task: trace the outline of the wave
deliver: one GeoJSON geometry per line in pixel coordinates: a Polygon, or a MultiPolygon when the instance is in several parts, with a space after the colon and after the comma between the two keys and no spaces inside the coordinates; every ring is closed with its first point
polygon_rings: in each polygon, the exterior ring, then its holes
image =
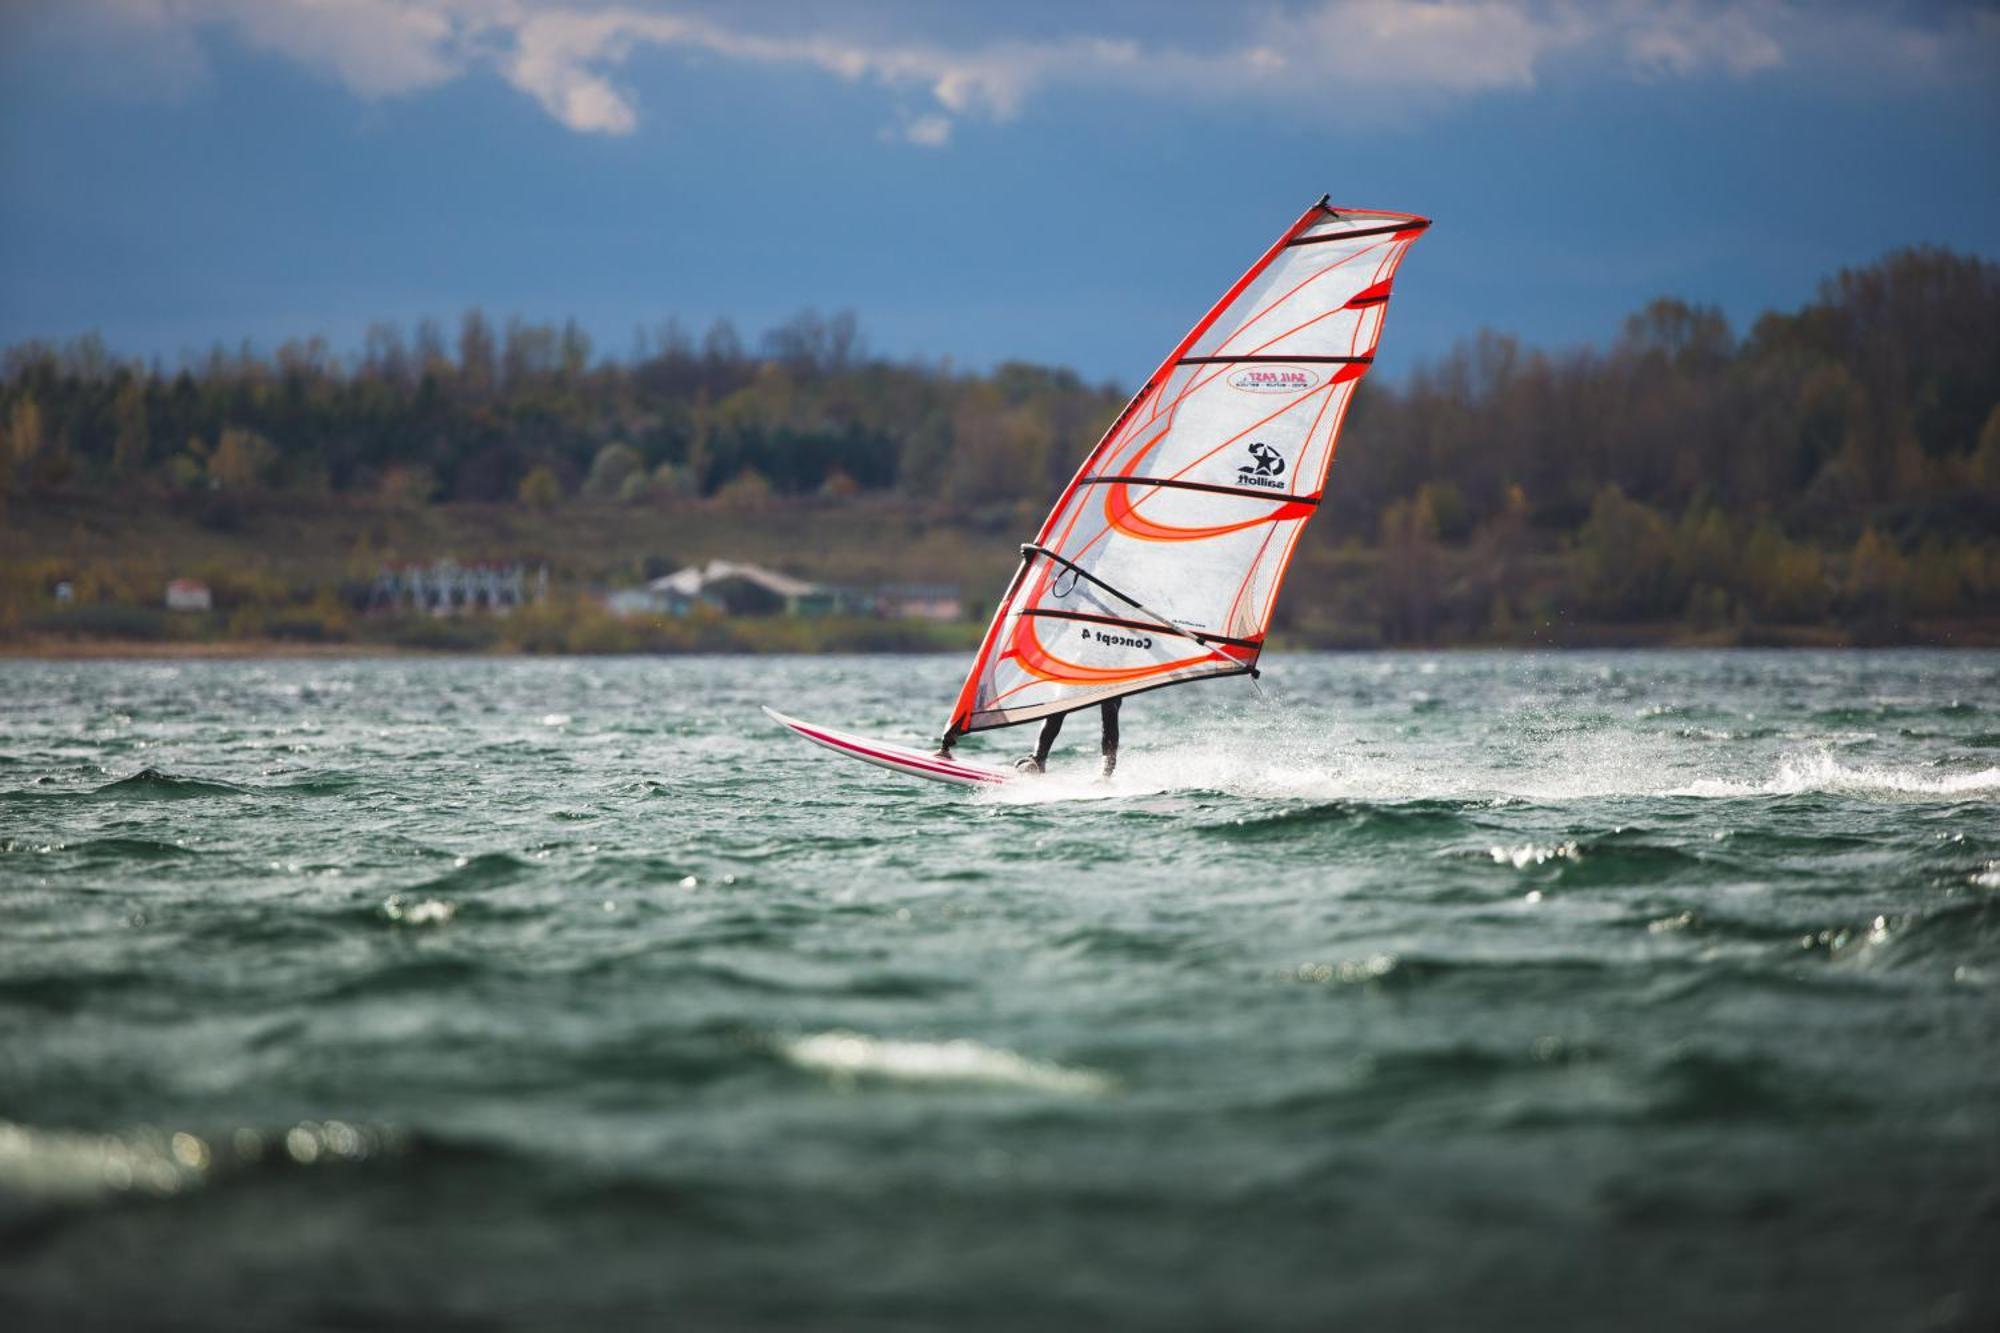
{"type": "MultiPolygon", "coordinates": [[[[1065,754],[1050,775],[981,792],[975,799],[1001,805],[1031,805],[1173,794],[1212,794],[1272,802],[1309,803],[1314,813],[1280,810],[1270,818],[1279,822],[1338,822],[1367,807],[1377,813],[1429,803],[1430,816],[1519,802],[1558,804],[1607,798],[1656,796],[1728,798],[1824,792],[1865,797],[1976,799],[2000,796],[2000,766],[1957,770],[1849,762],[1835,757],[1835,747],[1859,739],[1822,736],[1798,738],[1818,747],[1784,757],[1770,776],[1746,776],[1735,763],[1724,769],[1716,762],[1730,751],[1719,734],[1650,741],[1627,735],[1576,736],[1532,754],[1502,743],[1457,755],[1438,753],[1396,762],[1370,744],[1294,736],[1255,744],[1190,741],[1128,756],[1110,782],[1096,778],[1094,754],[1065,754]]],[[[1729,742],[1770,738],[1735,732],[1729,742]]]]}
{"type": "Polygon", "coordinates": [[[136,837],[105,837],[69,844],[63,849],[81,855],[87,862],[154,862],[198,855],[192,849],[179,843],[136,837]]]}
{"type": "Polygon", "coordinates": [[[1284,808],[1267,815],[1246,816],[1224,823],[1197,825],[1197,831],[1210,836],[1251,841],[1287,837],[1331,828],[1388,837],[1428,835],[1466,826],[1461,803],[1431,800],[1391,804],[1341,800],[1284,808]]]}
{"type": "Polygon", "coordinates": [[[439,897],[448,893],[464,893],[501,885],[510,882],[530,869],[527,863],[508,853],[491,852],[472,856],[461,856],[455,859],[452,869],[406,891],[403,898],[439,897]]]}
{"type": "Polygon", "coordinates": [[[1869,960],[1892,970],[1950,964],[1967,978],[1980,974],[1981,966],[1993,956],[1993,946],[2000,937],[2000,901],[1985,897],[1954,902],[1905,918],[1883,916],[1873,919],[1863,935],[1859,927],[1853,932],[1872,947],[1869,960]]]}
{"type": "Polygon", "coordinates": [[[1956,799],[2000,797],[2000,766],[1969,772],[1944,773],[1866,765],[1850,767],[1823,750],[1811,755],[1790,757],[1781,762],[1778,772],[1767,780],[1747,782],[1727,779],[1701,779],[1663,794],[1674,796],[1725,798],[1822,793],[1868,797],[1905,798],[1942,797],[1956,799]]]}
{"type": "Polygon", "coordinates": [[[1043,1061],[965,1039],[936,1042],[880,1039],[849,1031],[830,1031],[784,1042],[778,1047],[783,1058],[800,1068],[828,1075],[840,1081],[875,1079],[912,1084],[1001,1086],[1080,1096],[1102,1095],[1115,1089],[1115,1080],[1096,1071],[1043,1061]]]}
{"type": "Polygon", "coordinates": [[[247,788],[220,781],[179,776],[150,767],[94,789],[88,794],[102,798],[152,800],[173,800],[223,796],[234,797],[252,794],[247,788]]]}
{"type": "Polygon", "coordinates": [[[218,797],[275,796],[312,798],[347,794],[363,787],[360,779],[350,774],[335,772],[313,774],[266,786],[234,783],[218,779],[194,778],[150,767],[90,789],[59,788],[47,775],[37,779],[35,787],[0,792],[0,801],[38,802],[68,798],[142,800],[173,800],[218,797]]]}
{"type": "Polygon", "coordinates": [[[257,1169],[290,1169],[355,1164],[406,1151],[408,1137],[393,1127],[330,1119],[303,1121],[273,1130],[242,1127],[217,1135],[150,1127],[110,1133],[41,1128],[0,1120],[0,1193],[34,1204],[78,1204],[119,1196],[168,1197],[200,1190],[218,1178],[257,1169]]]}
{"type": "Polygon", "coordinates": [[[1852,1096],[1823,1086],[1809,1085],[1795,1071],[1780,1069],[1770,1058],[1685,1048],[1670,1054],[1647,1072],[1648,1095],[1643,1118],[1653,1122],[1679,1123],[1720,1120],[1779,1120],[1820,1119],[1854,1109],[1852,1096]]]}
{"type": "Polygon", "coordinates": [[[274,794],[309,797],[330,796],[345,794],[354,790],[362,785],[360,779],[348,774],[329,772],[302,777],[286,783],[277,784],[264,789],[274,794]]]}
{"type": "Polygon", "coordinates": [[[447,925],[456,914],[459,905],[447,899],[429,898],[406,898],[399,894],[392,894],[381,906],[381,914],[388,921],[402,927],[412,928],[447,925]]]}

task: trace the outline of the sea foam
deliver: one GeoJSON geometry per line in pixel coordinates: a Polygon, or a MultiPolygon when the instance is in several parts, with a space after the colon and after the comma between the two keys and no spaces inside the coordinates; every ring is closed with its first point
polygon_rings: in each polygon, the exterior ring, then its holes
{"type": "Polygon", "coordinates": [[[1010,1086],[1071,1095],[1096,1095],[1111,1091],[1114,1081],[1099,1072],[1042,1061],[965,1039],[937,1042],[881,1039],[849,1031],[830,1031],[789,1041],[780,1047],[785,1058],[799,1067],[850,1080],[872,1078],[911,1083],[1010,1086]]]}

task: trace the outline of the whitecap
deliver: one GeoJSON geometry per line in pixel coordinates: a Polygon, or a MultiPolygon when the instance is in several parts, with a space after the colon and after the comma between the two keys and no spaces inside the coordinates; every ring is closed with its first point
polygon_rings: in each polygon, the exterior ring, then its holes
{"type": "Polygon", "coordinates": [[[413,901],[406,900],[400,895],[393,895],[384,902],[382,910],[385,917],[392,922],[409,926],[440,925],[450,922],[457,909],[455,903],[441,899],[429,898],[413,901]]]}
{"type": "Polygon", "coordinates": [[[1761,782],[1703,778],[1666,794],[1705,797],[1739,797],[1769,795],[1794,795],[1810,792],[1883,797],[1919,796],[1961,798],[2000,795],[2000,767],[1967,772],[1927,773],[1915,770],[1866,765],[1844,765],[1824,750],[1813,754],[1785,758],[1774,776],[1761,782]]]}
{"type": "Polygon", "coordinates": [[[211,1155],[206,1144],[190,1135],[143,1131],[120,1135],[41,1129],[0,1121],[0,1189],[29,1198],[80,1201],[125,1191],[165,1197],[204,1184],[211,1155]]]}
{"type": "Polygon", "coordinates": [[[1495,864],[1511,864],[1516,870],[1542,865],[1554,860],[1580,860],[1582,855],[1574,840],[1560,844],[1552,845],[1524,844],[1516,847],[1491,846],[1487,852],[1495,864]]]}
{"type": "MultiPolygon", "coordinates": [[[[265,1157],[266,1134],[242,1127],[223,1137],[209,1139],[188,1131],[144,1127],[113,1133],[41,1128],[0,1120],[0,1193],[59,1204],[80,1203],[123,1194],[168,1198],[206,1186],[217,1173],[249,1167],[265,1157]]],[[[354,1163],[403,1149],[403,1137],[394,1129],[330,1120],[303,1121],[269,1137],[298,1165],[354,1163]]]]}
{"type": "Polygon", "coordinates": [[[1073,1095],[1100,1095],[1113,1089],[1114,1081],[1102,1073],[1035,1059],[961,1038],[938,1042],[882,1039],[848,1031],[818,1033],[781,1044],[781,1052],[792,1064],[843,1080],[874,1078],[907,1083],[1006,1086],[1073,1095]]]}

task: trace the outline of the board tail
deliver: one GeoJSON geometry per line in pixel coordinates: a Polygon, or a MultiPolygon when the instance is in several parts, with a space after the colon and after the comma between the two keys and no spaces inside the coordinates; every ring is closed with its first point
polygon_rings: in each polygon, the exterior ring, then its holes
{"type": "Polygon", "coordinates": [[[891,742],[882,741],[793,718],[765,705],[762,711],[788,730],[821,747],[868,764],[928,780],[974,787],[996,785],[1012,780],[1013,774],[891,742]]]}

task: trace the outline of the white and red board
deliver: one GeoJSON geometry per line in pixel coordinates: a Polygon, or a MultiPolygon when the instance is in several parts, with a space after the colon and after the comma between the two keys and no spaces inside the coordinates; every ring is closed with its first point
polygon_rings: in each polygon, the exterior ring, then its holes
{"type": "Polygon", "coordinates": [[[929,751],[865,737],[789,717],[767,706],[762,710],[774,720],[805,739],[847,757],[890,770],[933,781],[973,787],[996,785],[1013,780],[1017,773],[958,760],[941,758],[929,751]]]}

